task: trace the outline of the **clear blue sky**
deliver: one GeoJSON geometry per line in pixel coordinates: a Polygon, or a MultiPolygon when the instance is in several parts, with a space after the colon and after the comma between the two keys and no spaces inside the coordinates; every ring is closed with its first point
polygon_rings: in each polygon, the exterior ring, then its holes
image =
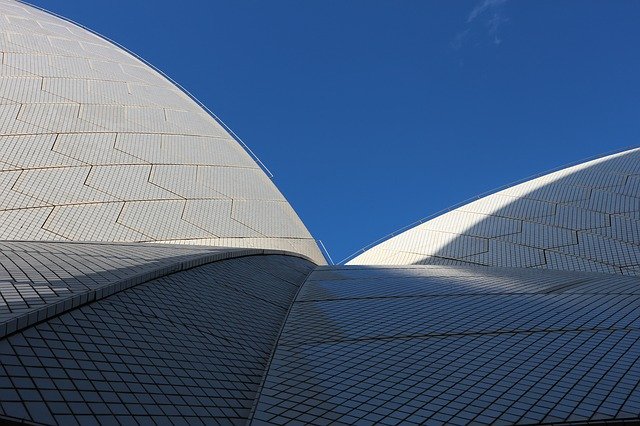
{"type": "Polygon", "coordinates": [[[570,162],[640,143],[640,1],[521,1],[513,0],[425,1],[319,0],[315,1],[111,0],[36,0],[32,2],[84,24],[134,51],[187,88],[242,137],[275,174],[274,179],[315,237],[323,240],[335,261],[403,226],[483,192],[570,162]]]}

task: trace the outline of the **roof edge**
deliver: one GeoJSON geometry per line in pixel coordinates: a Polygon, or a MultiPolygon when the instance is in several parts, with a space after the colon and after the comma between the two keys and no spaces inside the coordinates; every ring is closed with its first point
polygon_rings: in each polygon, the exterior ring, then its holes
{"type": "Polygon", "coordinates": [[[238,249],[230,248],[229,250],[201,255],[196,254],[191,258],[184,260],[149,271],[111,282],[99,287],[82,292],[76,293],[68,297],[23,313],[0,324],[0,339],[4,338],[47,320],[83,306],[105,298],[114,294],[163,277],[220,261],[251,256],[278,255],[301,258],[315,264],[313,260],[302,254],[282,250],[264,249],[238,249]]]}

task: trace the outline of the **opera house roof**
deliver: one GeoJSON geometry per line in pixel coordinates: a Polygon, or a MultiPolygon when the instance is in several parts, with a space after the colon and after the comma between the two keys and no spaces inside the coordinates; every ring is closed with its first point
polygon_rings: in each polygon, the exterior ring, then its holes
{"type": "Polygon", "coordinates": [[[170,79],[127,50],[74,23],[18,1],[0,0],[0,359],[0,420],[8,424],[401,424],[564,424],[636,423],[640,418],[640,149],[631,149],[568,167],[502,189],[410,226],[354,255],[346,264],[328,265],[315,239],[246,145],[212,113],[170,79]]]}

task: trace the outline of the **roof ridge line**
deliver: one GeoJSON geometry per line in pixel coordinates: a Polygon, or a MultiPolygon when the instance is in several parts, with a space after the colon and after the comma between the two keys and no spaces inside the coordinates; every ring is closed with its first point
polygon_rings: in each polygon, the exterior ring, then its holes
{"type": "Polygon", "coordinates": [[[284,255],[302,258],[312,262],[308,257],[295,253],[282,250],[250,248],[246,249],[239,249],[229,248],[228,251],[208,253],[201,255],[196,254],[189,258],[177,261],[171,264],[161,266],[155,269],[110,282],[100,287],[87,290],[25,312],[6,321],[0,323],[0,340],[47,320],[117,293],[160,278],[215,262],[237,258],[260,255],[284,255]]]}
{"type": "Polygon", "coordinates": [[[258,389],[255,394],[252,407],[248,415],[246,424],[252,423],[254,417],[268,376],[269,370],[270,370],[283,333],[288,320],[294,305],[302,289],[309,279],[318,268],[317,264],[316,267],[311,270],[299,286],[294,295],[283,319],[279,330],[275,340],[260,381],[258,389]]]}

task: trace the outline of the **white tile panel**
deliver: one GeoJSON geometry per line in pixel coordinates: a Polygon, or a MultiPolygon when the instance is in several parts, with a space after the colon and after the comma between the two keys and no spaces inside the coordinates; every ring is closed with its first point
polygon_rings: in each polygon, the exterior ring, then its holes
{"type": "Polygon", "coordinates": [[[216,236],[182,219],[183,213],[186,206],[186,201],[182,200],[169,200],[165,201],[147,201],[127,202],[124,207],[117,222],[131,229],[149,236],[153,240],[171,240],[205,238],[213,238],[216,236]]]}
{"type": "Polygon", "coordinates": [[[226,199],[230,201],[231,199],[198,181],[197,177],[198,171],[198,166],[174,165],[154,165],[150,173],[149,181],[156,185],[182,197],[190,199],[226,199]]]}
{"type": "Polygon", "coordinates": [[[129,76],[128,81],[138,81],[162,87],[166,86],[166,82],[164,78],[158,74],[155,70],[143,65],[129,62],[125,63],[124,62],[119,64],[122,72],[129,76]]]}
{"type": "Polygon", "coordinates": [[[3,24],[0,28],[9,43],[3,44],[3,51],[8,52],[12,52],[42,54],[44,51],[52,54],[61,55],[67,54],[68,52],[53,47],[48,38],[44,35],[16,33],[16,29],[8,28],[3,24]]]}
{"type": "Polygon", "coordinates": [[[466,235],[455,234],[457,233],[435,231],[418,227],[411,240],[390,240],[384,246],[385,250],[393,251],[421,253],[434,252],[438,252],[439,256],[448,257],[461,258],[488,251],[488,239],[466,235]]]}
{"type": "Polygon", "coordinates": [[[44,91],[43,78],[39,77],[24,77],[2,76],[0,79],[0,98],[8,100],[17,103],[25,104],[48,103],[73,103],[69,99],[46,90],[44,91]]]}
{"type": "MultiPolygon", "coordinates": [[[[4,64],[0,64],[0,75],[4,77],[38,77],[34,75],[27,72],[11,66],[4,64]]],[[[0,103],[6,103],[10,101],[0,98],[0,103]]],[[[2,53],[3,57],[7,55],[6,53],[2,53]]],[[[0,41],[2,37],[0,34],[0,41]]]]}
{"type": "Polygon", "coordinates": [[[181,134],[185,132],[180,127],[167,121],[166,114],[164,109],[156,106],[151,107],[128,107],[126,110],[126,116],[128,120],[144,128],[149,129],[149,133],[155,133],[172,134],[176,133],[181,134]]]}
{"type": "Polygon", "coordinates": [[[273,200],[284,201],[284,199],[273,183],[267,179],[262,171],[256,168],[219,167],[207,166],[198,166],[198,182],[230,198],[237,199],[264,200],[273,200]],[[255,184],[258,182],[262,183],[259,185],[255,184]]]}
{"type": "Polygon", "coordinates": [[[71,102],[87,104],[96,104],[136,105],[142,101],[140,99],[137,104],[128,92],[127,82],[91,80],[80,78],[73,79],[69,78],[45,78],[40,81],[43,91],[55,95],[56,98],[61,98],[66,99],[71,102]]]}
{"type": "Polygon", "coordinates": [[[564,185],[557,183],[546,186],[540,186],[540,182],[534,180],[517,185],[499,192],[497,194],[507,195],[512,197],[532,199],[550,202],[565,203],[587,199],[589,198],[591,191],[589,188],[564,185]]]}
{"type": "Polygon", "coordinates": [[[51,205],[45,202],[13,190],[13,189],[22,171],[5,171],[0,173],[0,193],[3,195],[0,198],[0,210],[4,210],[21,209],[47,206],[51,205]]]}
{"type": "Polygon", "coordinates": [[[88,60],[81,58],[73,58],[62,56],[42,55],[34,53],[14,52],[5,52],[3,55],[3,63],[22,72],[24,76],[37,77],[41,79],[45,77],[76,77],[74,76],[72,63],[84,62],[84,75],[91,71],[88,65],[88,60]],[[66,67],[70,69],[60,69],[58,65],[66,62],[71,62],[66,67]],[[60,61],[54,62],[54,58],[61,58],[62,62],[60,61]]]}
{"type": "Polygon", "coordinates": [[[291,206],[285,201],[242,200],[235,199],[233,203],[232,208],[232,218],[266,236],[289,238],[307,238],[308,232],[301,222],[297,227],[290,225],[298,219],[297,215],[291,206]],[[261,221],[257,222],[253,219],[256,214],[263,218],[261,221]]]}
{"type": "Polygon", "coordinates": [[[151,163],[171,163],[172,159],[168,155],[162,148],[162,136],[155,134],[144,134],[134,133],[132,134],[122,133],[117,135],[115,146],[117,150],[137,158],[143,161],[151,163]]]}
{"type": "Polygon", "coordinates": [[[12,165],[4,168],[25,169],[52,167],[60,167],[79,166],[84,164],[74,159],[60,154],[52,150],[56,139],[57,135],[53,134],[35,134],[31,135],[11,136],[0,136],[0,150],[2,162],[12,165]]]}
{"type": "Polygon", "coordinates": [[[433,219],[421,225],[424,229],[468,235],[478,237],[491,238],[520,232],[521,228],[521,221],[501,217],[493,215],[472,213],[456,210],[433,219]]]}
{"type": "Polygon", "coordinates": [[[619,213],[623,214],[627,213],[640,212],[640,193],[636,193],[636,196],[628,196],[611,192],[598,190],[594,190],[589,200],[582,201],[576,204],[585,209],[609,214],[614,213],[619,213]]]}
{"type": "Polygon", "coordinates": [[[493,239],[488,242],[489,249],[486,252],[466,257],[463,260],[473,263],[489,266],[508,267],[522,267],[526,268],[544,265],[545,261],[543,250],[522,245],[513,244],[503,241],[493,239]]]}
{"type": "Polygon", "coordinates": [[[97,190],[108,194],[118,199],[125,200],[151,200],[174,199],[184,199],[178,195],[149,182],[149,178],[151,171],[151,165],[110,165],[106,166],[93,166],[85,182],[86,185],[97,190]]]}
{"type": "Polygon", "coordinates": [[[23,72],[25,76],[40,77],[59,77],[78,78],[84,76],[91,76],[92,71],[89,65],[89,61],[84,58],[71,58],[67,56],[37,55],[39,54],[16,52],[5,52],[3,58],[6,65],[23,72]]]}
{"type": "MultiPolygon", "coordinates": [[[[585,168],[578,170],[573,170],[569,169],[557,173],[563,176],[555,182],[565,185],[575,186],[589,188],[609,188],[623,185],[625,181],[625,176],[621,174],[610,173],[591,168],[585,168]]],[[[602,170],[601,165],[598,169],[602,170]]]]}
{"type": "Polygon", "coordinates": [[[564,246],[578,244],[576,231],[575,230],[531,222],[523,222],[521,232],[500,237],[498,239],[521,245],[531,247],[536,247],[545,249],[564,246]]]}
{"type": "Polygon", "coordinates": [[[33,15],[31,8],[28,8],[21,4],[22,3],[7,1],[6,5],[4,10],[6,14],[17,14],[20,16],[28,17],[33,15]]]}
{"type": "Polygon", "coordinates": [[[33,197],[54,205],[115,201],[121,201],[115,197],[94,189],[84,184],[89,174],[91,167],[85,166],[80,167],[64,167],[37,169],[26,170],[22,172],[13,187],[14,190],[26,195],[33,197]]]}
{"type": "Polygon", "coordinates": [[[79,106],[78,117],[87,124],[92,123],[97,128],[103,129],[110,132],[150,132],[149,128],[135,121],[138,107],[124,107],[116,105],[83,104],[79,106]]]}
{"type": "Polygon", "coordinates": [[[103,132],[108,130],[108,127],[98,125],[82,119],[81,109],[81,105],[66,103],[58,103],[54,104],[22,104],[16,120],[26,123],[37,126],[52,133],[63,132],[63,133],[80,132],[103,132]]]}
{"type": "Polygon", "coordinates": [[[375,251],[367,250],[360,254],[357,258],[361,265],[408,265],[419,264],[420,260],[424,259],[426,255],[422,254],[411,253],[390,249],[386,249],[385,243],[382,243],[377,246],[375,251]]]}
{"type": "Polygon", "coordinates": [[[200,112],[172,109],[165,109],[165,115],[168,122],[176,125],[182,129],[185,134],[189,134],[205,136],[222,137],[226,137],[227,134],[220,125],[204,112],[200,112]]]}
{"type": "Polygon", "coordinates": [[[132,83],[128,83],[128,92],[133,97],[140,99],[144,99],[146,105],[152,103],[165,108],[171,108],[180,109],[184,108],[185,96],[182,92],[177,89],[172,91],[168,90],[159,91],[156,86],[146,84],[132,83]]]}
{"type": "Polygon", "coordinates": [[[73,241],[106,241],[110,242],[125,241],[147,241],[152,238],[120,224],[117,220],[124,206],[124,203],[97,203],[86,205],[57,206],[48,217],[42,228],[73,241]]]}
{"type": "Polygon", "coordinates": [[[37,21],[30,17],[18,16],[7,14],[3,16],[8,24],[6,27],[10,28],[13,27],[17,27],[16,30],[20,31],[24,30],[28,31],[32,33],[46,33],[40,25],[39,26],[37,21]]]}
{"type": "Polygon", "coordinates": [[[204,166],[217,165],[229,167],[233,166],[258,169],[257,164],[247,157],[241,147],[237,144],[231,142],[230,138],[204,137],[199,137],[179,135],[162,135],[161,140],[161,147],[162,151],[167,157],[166,162],[174,164],[196,164],[204,166]]]}
{"type": "Polygon", "coordinates": [[[530,219],[553,215],[555,212],[555,204],[526,198],[516,198],[499,194],[495,194],[491,199],[481,199],[470,203],[460,207],[460,211],[483,214],[491,214],[503,217],[517,219],[530,219]]]}
{"type": "Polygon", "coordinates": [[[640,265],[640,246],[608,238],[600,235],[584,232],[578,232],[579,245],[563,247],[555,249],[560,252],[570,254],[594,261],[614,266],[633,266],[640,265]]]}
{"type": "MultiPolygon", "coordinates": [[[[109,79],[113,81],[121,81],[128,82],[132,80],[131,76],[123,71],[121,63],[103,60],[98,58],[94,59],[87,59],[92,73],[98,73],[103,76],[102,79],[109,79]]],[[[87,75],[86,73],[83,75],[87,75]]]]}
{"type": "Polygon", "coordinates": [[[0,211],[0,227],[3,233],[3,239],[10,240],[59,240],[64,238],[43,229],[42,226],[54,207],[46,207],[44,208],[29,208],[16,210],[0,211]]]}
{"type": "MultiPolygon", "coordinates": [[[[72,41],[69,40],[66,44],[61,42],[62,39],[58,39],[54,37],[50,38],[43,34],[21,33],[16,33],[16,28],[12,29],[8,29],[6,33],[11,44],[8,47],[8,52],[27,52],[39,54],[48,53],[55,55],[74,56],[82,56],[77,54],[77,49],[73,49],[72,41]]],[[[74,43],[79,46],[77,42],[74,43]]]]}
{"type": "Polygon", "coordinates": [[[72,37],[75,35],[70,31],[69,27],[61,24],[39,20],[38,25],[45,31],[50,34],[62,37],[72,37]]]}
{"type": "Polygon", "coordinates": [[[101,57],[104,59],[118,62],[134,60],[133,59],[130,54],[115,46],[109,43],[104,43],[104,41],[95,37],[89,41],[81,41],[77,44],[81,45],[83,55],[89,54],[101,57]]]}
{"type": "Polygon", "coordinates": [[[618,156],[615,160],[615,169],[612,169],[607,161],[598,163],[592,166],[591,169],[594,170],[617,174],[627,176],[640,174],[640,151],[630,151],[618,156]]]}
{"type": "Polygon", "coordinates": [[[86,55],[85,51],[84,51],[82,46],[78,40],[73,40],[68,38],[49,36],[48,37],[49,42],[53,48],[68,55],[82,57],[86,55]]]}
{"type": "MultiPolygon", "coordinates": [[[[635,175],[631,175],[626,177],[627,179],[624,186],[616,187],[614,190],[615,192],[621,194],[636,197],[640,194],[640,176],[635,175]]],[[[640,162],[640,160],[637,161],[640,162]]]]}
{"type": "Polygon", "coordinates": [[[395,265],[399,264],[408,265],[420,265],[432,257],[421,254],[409,252],[393,251],[381,249],[382,256],[369,259],[363,256],[364,261],[371,264],[382,265],[395,265]]]}
{"type": "Polygon", "coordinates": [[[184,220],[203,229],[220,238],[231,238],[235,237],[248,238],[264,237],[264,235],[255,230],[232,218],[232,208],[233,200],[229,199],[204,199],[202,200],[191,200],[187,201],[183,216],[184,220]]]}
{"type": "Polygon", "coordinates": [[[616,266],[609,265],[601,263],[581,257],[550,250],[545,252],[547,262],[545,267],[551,269],[557,269],[579,271],[596,272],[614,274],[621,274],[621,268],[616,266]]]}
{"type": "Polygon", "coordinates": [[[611,225],[607,227],[590,230],[589,232],[603,235],[609,238],[630,243],[631,244],[640,245],[640,220],[630,218],[618,215],[611,215],[610,217],[611,225]]]}
{"type": "Polygon", "coordinates": [[[16,119],[21,110],[22,105],[18,104],[0,104],[0,135],[6,135],[37,134],[47,130],[45,129],[16,119]]]}
{"type": "Polygon", "coordinates": [[[556,209],[556,215],[550,216],[537,219],[536,221],[555,226],[575,230],[582,230],[606,227],[609,225],[609,218],[606,213],[585,209],[575,205],[558,205],[556,209]]]}
{"type": "Polygon", "coordinates": [[[148,162],[134,156],[125,153],[115,148],[116,140],[116,133],[74,133],[70,134],[58,134],[53,145],[52,151],[86,164],[99,165],[132,164],[148,164],[148,162]]]}

